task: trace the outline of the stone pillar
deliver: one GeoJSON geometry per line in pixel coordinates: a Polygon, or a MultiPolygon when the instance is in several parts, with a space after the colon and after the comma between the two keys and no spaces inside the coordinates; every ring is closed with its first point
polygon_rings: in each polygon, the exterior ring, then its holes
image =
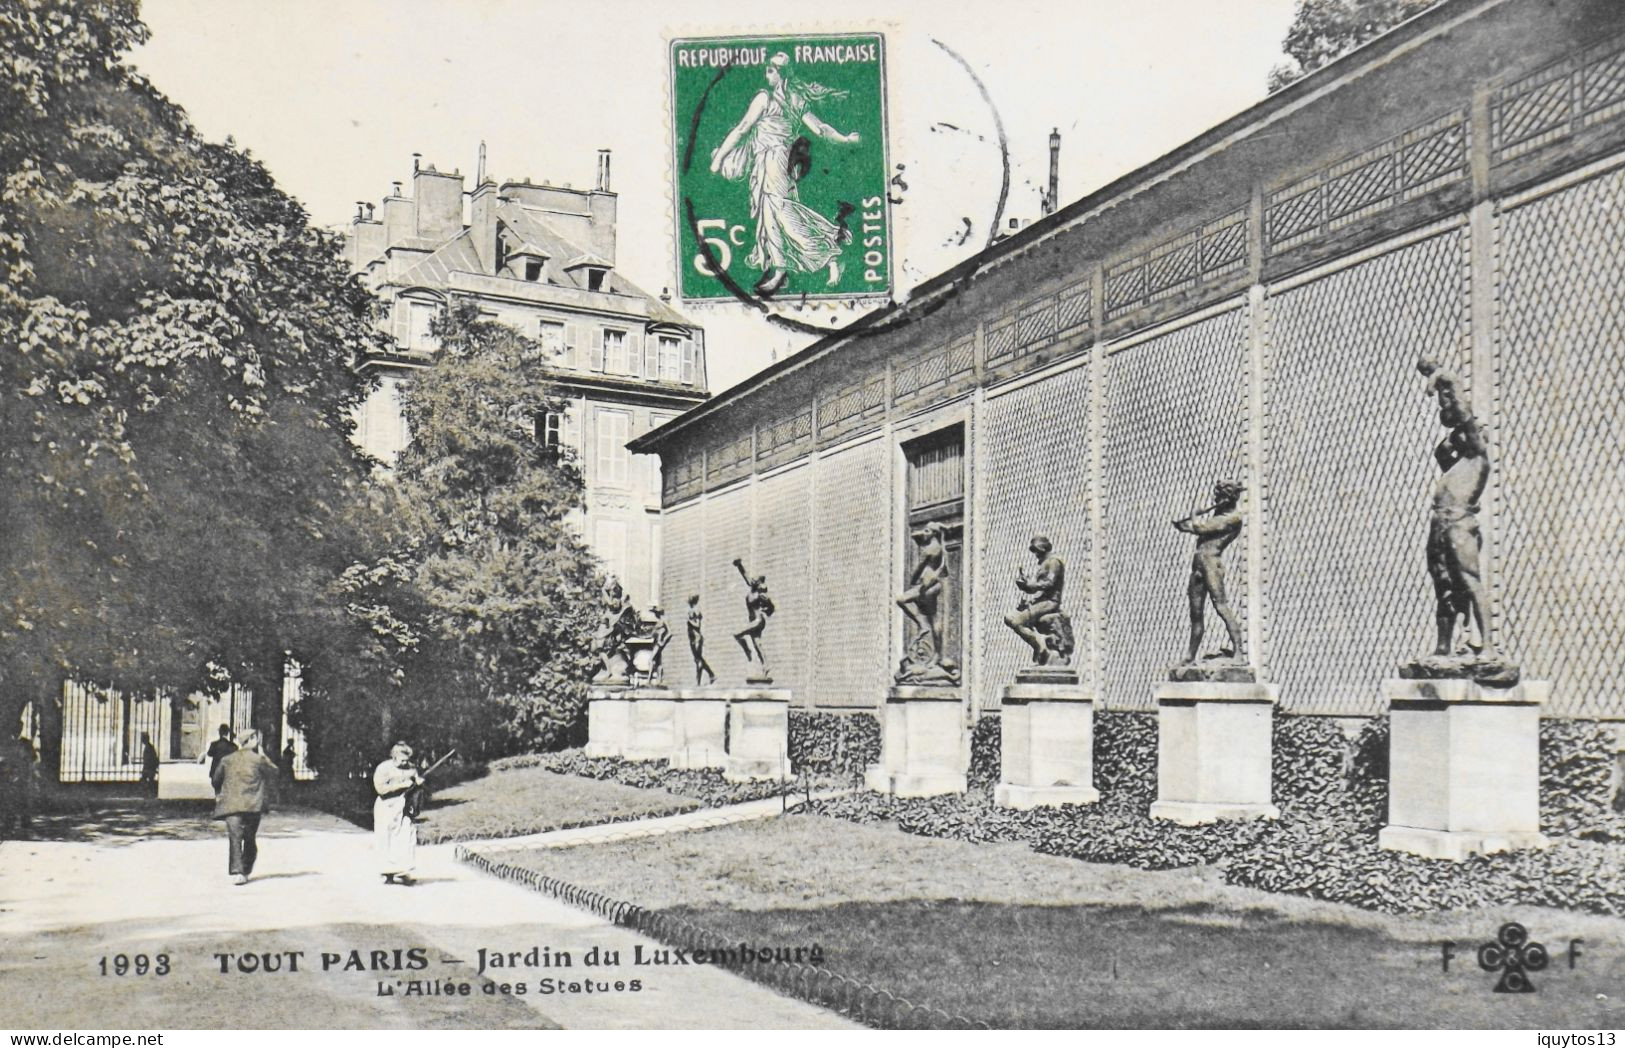
{"type": "Polygon", "coordinates": [[[875,791],[903,797],[919,797],[967,791],[964,745],[963,698],[959,687],[897,685],[889,688],[882,727],[882,755],[880,764],[870,766],[865,775],[866,785],[875,791]]]}
{"type": "Polygon", "coordinates": [[[1380,848],[1459,862],[1474,853],[1488,853],[1548,845],[1539,828],[1539,710],[1550,694],[1550,681],[1526,680],[1509,687],[1491,687],[1468,678],[1448,679],[1393,679],[1383,682],[1383,693],[1389,704],[1390,738],[1389,820],[1378,839],[1380,848]]]}
{"type": "Polygon", "coordinates": [[[671,690],[657,687],[628,689],[631,709],[628,741],[623,756],[629,760],[668,760],[673,753],[676,741],[676,703],[671,690]]]}
{"type": "Polygon", "coordinates": [[[1278,689],[1273,685],[1242,681],[1191,680],[1168,682],[1155,692],[1158,709],[1158,800],[1150,807],[1151,816],[1189,826],[1242,818],[1279,818],[1279,809],[1271,802],[1272,714],[1278,689]]]}
{"type": "Polygon", "coordinates": [[[728,748],[724,774],[726,780],[736,782],[764,779],[781,780],[790,778],[793,773],[788,755],[788,712],[791,696],[790,689],[774,688],[721,689],[728,699],[728,748]]]}
{"type": "Polygon", "coordinates": [[[632,704],[629,697],[629,689],[623,686],[592,686],[588,693],[588,740],[585,750],[586,757],[597,758],[623,756],[630,738],[632,704]]]}
{"type": "Polygon", "coordinates": [[[675,708],[674,744],[669,764],[673,769],[722,768],[726,765],[726,727],[728,712],[728,691],[716,688],[680,688],[672,690],[675,708]]]}
{"type": "Polygon", "coordinates": [[[994,795],[997,805],[1018,809],[1098,802],[1100,793],[1093,787],[1093,734],[1094,694],[1078,684],[1076,675],[1070,675],[1070,683],[1024,679],[1032,674],[1018,674],[1017,683],[1003,688],[1001,707],[1001,776],[994,795]]]}

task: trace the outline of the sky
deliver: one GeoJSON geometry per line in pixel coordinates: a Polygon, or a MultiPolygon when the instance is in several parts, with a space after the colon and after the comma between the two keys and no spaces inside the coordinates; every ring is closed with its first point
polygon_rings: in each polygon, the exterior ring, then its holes
{"type": "MultiPolygon", "coordinates": [[[[612,187],[619,196],[618,270],[651,293],[675,286],[666,45],[670,37],[881,30],[886,38],[890,160],[908,184],[893,212],[898,295],[987,244],[1006,157],[1012,175],[1005,218],[1036,219],[1048,173],[1048,135],[1060,131],[1060,200],[1064,205],[1152,160],[1261,99],[1295,0],[960,0],[829,0],[813,5],[646,0],[142,0],[142,15],[153,35],[131,60],[212,139],[232,138],[262,162],[320,226],[342,227],[359,201],[379,202],[395,180],[409,180],[414,151],[441,170],[459,169],[471,190],[481,141],[494,178],[591,186],[598,148],[612,150],[612,187]]],[[[711,391],[719,393],[814,337],[772,326],[740,304],[676,305],[707,330],[711,391]]],[[[870,305],[836,303],[791,315],[831,331],[861,315],[870,305]]]]}

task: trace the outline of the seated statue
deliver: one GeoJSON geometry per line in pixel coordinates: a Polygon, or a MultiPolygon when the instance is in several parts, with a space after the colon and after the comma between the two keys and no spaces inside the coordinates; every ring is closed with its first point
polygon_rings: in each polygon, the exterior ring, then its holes
{"type": "Polygon", "coordinates": [[[1064,587],[1065,566],[1063,559],[1052,554],[1052,544],[1046,536],[1035,536],[1028,547],[1037,562],[1032,572],[1024,568],[1018,574],[1016,586],[1022,592],[1016,612],[1005,617],[1005,623],[1030,647],[1034,664],[1042,666],[1068,666],[1075,648],[1071,619],[1061,610],[1064,587]]]}

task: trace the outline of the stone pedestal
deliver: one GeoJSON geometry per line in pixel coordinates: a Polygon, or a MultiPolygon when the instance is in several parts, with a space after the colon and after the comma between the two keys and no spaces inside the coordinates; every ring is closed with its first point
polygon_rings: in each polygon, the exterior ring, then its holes
{"type": "Polygon", "coordinates": [[[675,769],[722,768],[726,765],[726,731],[729,690],[713,688],[679,688],[672,691],[675,707],[674,745],[670,758],[670,766],[675,769]]]}
{"type": "Polygon", "coordinates": [[[1490,687],[1469,679],[1393,679],[1383,682],[1383,693],[1389,704],[1390,738],[1389,820],[1378,839],[1381,849],[1407,852],[1431,858],[1459,861],[1472,854],[1545,846],[1548,842],[1539,830],[1539,716],[1551,689],[1548,681],[1526,680],[1510,687],[1490,687]]]}
{"type": "Polygon", "coordinates": [[[676,710],[677,704],[671,689],[642,687],[629,689],[627,693],[631,707],[629,736],[623,755],[627,760],[668,760],[674,751],[677,737],[676,710]]]}
{"type": "Polygon", "coordinates": [[[1100,794],[1093,786],[1093,691],[1079,685],[1072,674],[1069,682],[1039,678],[1030,673],[1022,673],[1015,684],[1003,688],[1001,707],[1001,778],[994,795],[997,805],[1021,810],[1066,804],[1088,804],[1097,802],[1100,794]]]}
{"type": "Polygon", "coordinates": [[[1276,686],[1253,682],[1213,680],[1172,682],[1160,686],[1155,693],[1158,709],[1158,798],[1149,811],[1152,817],[1190,825],[1245,818],[1278,818],[1279,810],[1271,801],[1272,713],[1276,699],[1276,686]]]}
{"type": "Polygon", "coordinates": [[[959,687],[901,686],[890,687],[883,717],[881,762],[867,769],[864,782],[873,790],[902,797],[920,797],[967,791],[967,771],[965,762],[963,698],[959,687]]]}
{"type": "Polygon", "coordinates": [[[588,739],[584,754],[590,758],[620,757],[624,754],[630,737],[632,704],[629,697],[630,689],[624,686],[593,686],[588,691],[588,739]]]}
{"type": "Polygon", "coordinates": [[[765,779],[780,780],[792,777],[791,763],[788,758],[788,710],[792,695],[788,689],[749,687],[751,688],[716,690],[728,698],[728,747],[724,773],[725,780],[737,782],[765,779]]]}

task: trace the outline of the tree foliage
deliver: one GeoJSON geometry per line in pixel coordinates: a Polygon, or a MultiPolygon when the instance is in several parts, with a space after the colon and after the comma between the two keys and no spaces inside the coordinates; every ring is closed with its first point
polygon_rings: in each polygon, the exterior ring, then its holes
{"type": "Polygon", "coordinates": [[[1433,5],[1438,0],[1298,0],[1293,21],[1283,42],[1283,50],[1290,60],[1273,68],[1269,73],[1268,88],[1272,93],[1315,71],[1433,5]]]}
{"type": "Polygon", "coordinates": [[[357,631],[340,584],[347,566],[370,559],[364,485],[370,465],[351,443],[352,415],[365,392],[352,361],[378,343],[371,297],[343,266],[333,236],[310,226],[300,206],[277,188],[262,166],[231,145],[205,142],[177,108],[120,59],[147,35],[131,0],[8,0],[0,12],[0,342],[0,690],[26,701],[27,685],[71,675],[134,689],[166,685],[185,690],[224,676],[275,687],[285,650],[313,666],[344,656],[357,631]]]}
{"type": "MultiPolygon", "coordinates": [[[[388,555],[350,573],[355,607],[377,638],[379,661],[399,666],[396,689],[370,695],[395,733],[460,747],[470,757],[554,746],[580,726],[586,686],[597,666],[593,645],[602,575],[570,519],[581,510],[582,478],[567,449],[549,448],[537,436],[537,419],[565,408],[549,388],[542,345],[509,327],[480,319],[476,305],[462,304],[449,308],[432,326],[441,347],[432,363],[401,386],[401,403],[411,438],[385,491],[395,535],[388,555]]],[[[328,717],[355,718],[358,704],[353,698],[328,717]]],[[[359,731],[374,731],[369,715],[360,714],[359,731]]]]}

